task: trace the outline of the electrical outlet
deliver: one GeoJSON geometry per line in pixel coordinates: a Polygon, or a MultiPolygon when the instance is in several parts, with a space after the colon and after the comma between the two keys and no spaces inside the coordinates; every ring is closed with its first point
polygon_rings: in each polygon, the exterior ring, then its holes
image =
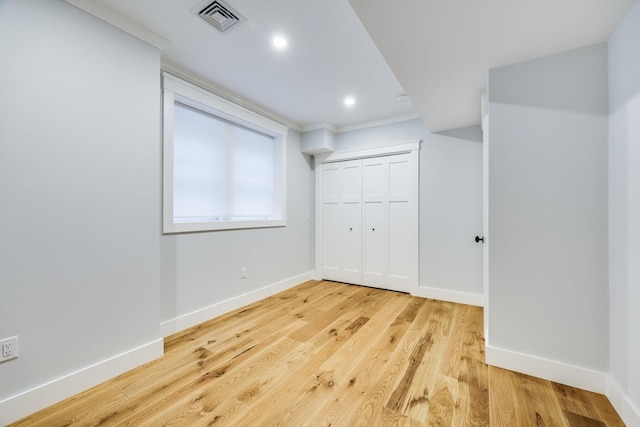
{"type": "Polygon", "coordinates": [[[18,356],[18,336],[11,337],[0,340],[0,363],[17,358],[18,356]]]}
{"type": "Polygon", "coordinates": [[[245,267],[241,267],[240,270],[240,278],[243,279],[247,278],[247,268],[245,267]]]}

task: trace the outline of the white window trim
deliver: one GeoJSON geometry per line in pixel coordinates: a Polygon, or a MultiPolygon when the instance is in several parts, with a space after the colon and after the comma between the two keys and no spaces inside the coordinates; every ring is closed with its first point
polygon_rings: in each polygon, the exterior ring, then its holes
{"type": "Polygon", "coordinates": [[[174,233],[270,227],[277,227],[286,226],[287,203],[286,190],[287,155],[286,153],[288,128],[269,119],[163,71],[163,233],[174,233]],[[278,218],[262,220],[236,220],[222,221],[177,223],[173,221],[173,189],[174,178],[173,163],[174,144],[173,137],[174,133],[173,112],[175,101],[268,135],[272,136],[281,149],[281,184],[275,190],[281,192],[281,198],[280,214],[278,218]]]}

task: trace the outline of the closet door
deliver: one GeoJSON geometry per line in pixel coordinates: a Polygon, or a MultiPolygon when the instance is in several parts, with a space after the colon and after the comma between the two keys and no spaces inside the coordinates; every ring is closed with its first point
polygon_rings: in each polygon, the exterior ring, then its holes
{"type": "MultiPolygon", "coordinates": [[[[387,282],[388,288],[401,291],[410,291],[412,283],[412,262],[413,258],[412,240],[417,237],[412,235],[412,204],[414,199],[412,192],[413,188],[412,181],[412,168],[410,155],[396,155],[388,157],[386,164],[387,186],[388,261],[387,282]]],[[[417,228],[413,233],[417,233],[417,228]]]]}
{"type": "Polygon", "coordinates": [[[323,164],[321,169],[322,185],[322,277],[326,279],[407,292],[411,292],[417,285],[417,232],[417,153],[409,154],[400,154],[323,164]]]}
{"type": "Polygon", "coordinates": [[[363,215],[363,284],[369,286],[386,287],[387,283],[386,277],[387,273],[387,252],[386,245],[387,237],[386,196],[387,190],[386,157],[365,159],[362,161],[363,175],[362,189],[363,215]]]}
{"type": "Polygon", "coordinates": [[[362,183],[361,163],[358,159],[353,161],[341,162],[342,172],[342,191],[341,195],[342,203],[342,226],[341,230],[342,250],[342,281],[355,284],[360,284],[362,280],[362,205],[361,187],[362,183]]]}
{"type": "Polygon", "coordinates": [[[357,284],[361,284],[362,250],[362,239],[361,172],[361,164],[359,160],[331,163],[322,165],[322,203],[323,275],[325,279],[357,284]]]}
{"type": "Polygon", "coordinates": [[[340,203],[341,183],[341,169],[338,164],[324,164],[322,168],[322,237],[323,244],[322,259],[323,278],[330,280],[340,280],[340,274],[342,269],[341,240],[340,236],[341,226],[341,207],[340,203]]]}

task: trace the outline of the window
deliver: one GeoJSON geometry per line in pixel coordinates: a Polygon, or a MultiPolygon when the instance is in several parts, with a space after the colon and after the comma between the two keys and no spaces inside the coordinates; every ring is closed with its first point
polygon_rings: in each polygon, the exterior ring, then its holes
{"type": "Polygon", "coordinates": [[[188,232],[227,229],[286,226],[286,196],[285,169],[287,128],[164,72],[163,79],[164,109],[163,158],[163,229],[165,233],[188,232]]]}

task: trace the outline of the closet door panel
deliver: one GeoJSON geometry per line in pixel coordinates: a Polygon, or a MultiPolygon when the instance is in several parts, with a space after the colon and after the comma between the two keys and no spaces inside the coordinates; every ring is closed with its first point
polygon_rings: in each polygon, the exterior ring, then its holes
{"type": "Polygon", "coordinates": [[[361,235],[362,229],[362,215],[361,196],[362,176],[361,161],[359,160],[340,162],[342,168],[341,185],[342,221],[341,235],[342,243],[342,274],[340,280],[349,283],[360,284],[362,279],[361,275],[362,263],[362,239],[361,235]]]}
{"type": "Polygon", "coordinates": [[[411,264],[412,237],[411,232],[411,195],[412,191],[411,178],[411,164],[409,155],[396,155],[388,158],[387,170],[388,174],[388,224],[389,228],[388,249],[388,286],[392,289],[402,291],[410,291],[412,269],[411,264]]]}
{"type": "Polygon", "coordinates": [[[322,166],[322,213],[323,223],[322,236],[323,242],[322,261],[323,277],[330,280],[339,280],[342,268],[342,259],[340,238],[341,226],[341,207],[340,203],[341,193],[341,169],[336,164],[327,164],[322,166]]]}
{"type": "Polygon", "coordinates": [[[386,277],[387,254],[386,241],[386,197],[387,187],[386,166],[387,158],[382,157],[378,158],[363,159],[363,174],[362,193],[364,210],[363,211],[364,220],[363,225],[363,285],[385,287],[387,282],[386,277]]]}
{"type": "Polygon", "coordinates": [[[322,169],[322,201],[323,205],[322,266],[324,279],[339,281],[357,284],[361,284],[362,256],[362,225],[361,189],[362,173],[360,160],[323,164],[322,169]]]}
{"type": "Polygon", "coordinates": [[[363,201],[384,201],[386,190],[387,189],[386,180],[385,162],[384,158],[377,158],[373,159],[367,159],[363,160],[363,174],[362,193],[363,201]]]}
{"type": "Polygon", "coordinates": [[[354,161],[350,161],[342,162],[342,177],[341,175],[342,190],[341,197],[343,202],[356,201],[360,202],[362,191],[362,180],[361,161],[356,160],[354,161]]]}
{"type": "Polygon", "coordinates": [[[323,246],[322,260],[323,264],[323,278],[330,280],[340,280],[342,265],[341,245],[340,206],[338,203],[323,203],[323,228],[322,232],[323,246]]]}
{"type": "Polygon", "coordinates": [[[341,194],[341,187],[340,182],[342,178],[340,168],[334,164],[324,164],[322,171],[322,203],[332,202],[335,203],[339,202],[341,194]]]}
{"type": "Polygon", "coordinates": [[[371,286],[386,286],[386,221],[385,204],[382,202],[365,202],[364,207],[363,255],[363,284],[371,286]]]}
{"type": "Polygon", "coordinates": [[[388,197],[389,201],[399,200],[397,201],[407,201],[410,199],[411,185],[411,178],[409,158],[407,155],[397,155],[389,158],[388,165],[388,197]]]}
{"type": "Polygon", "coordinates": [[[349,283],[361,284],[362,252],[362,229],[361,225],[362,219],[362,210],[361,203],[357,202],[347,202],[343,204],[343,213],[342,240],[343,244],[342,249],[342,258],[344,275],[342,280],[349,283]]]}
{"type": "Polygon", "coordinates": [[[389,254],[388,275],[389,286],[397,290],[409,291],[411,268],[410,260],[411,258],[411,242],[410,209],[409,202],[403,201],[389,203],[389,233],[388,250],[389,254]]]}

